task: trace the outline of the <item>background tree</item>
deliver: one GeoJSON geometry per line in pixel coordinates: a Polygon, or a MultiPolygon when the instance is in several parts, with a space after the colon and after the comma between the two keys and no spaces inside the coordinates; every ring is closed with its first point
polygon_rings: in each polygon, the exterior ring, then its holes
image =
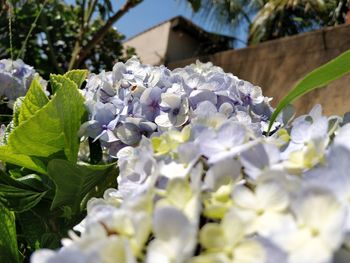
{"type": "MultiPolygon", "coordinates": [[[[73,68],[87,68],[94,72],[109,68],[118,60],[125,60],[121,41],[125,38],[112,27],[113,23],[130,9],[138,4],[141,0],[134,0],[126,1],[125,5],[115,13],[110,0],[77,0],[73,5],[61,0],[49,0],[43,1],[29,0],[25,1],[15,0],[9,2],[2,0],[2,7],[0,14],[0,58],[7,58],[11,56],[9,41],[10,37],[9,22],[9,15],[12,11],[12,32],[13,58],[21,58],[27,63],[35,67],[43,76],[47,77],[48,73],[61,73],[73,68]],[[32,27],[32,31],[26,42],[25,40],[32,27]],[[38,16],[38,20],[34,26],[33,23],[38,16]],[[41,8],[43,9],[39,16],[41,8]]],[[[132,50],[127,50],[127,54],[133,54],[132,50]]]]}
{"type": "Polygon", "coordinates": [[[248,43],[257,43],[268,40],[309,31],[327,26],[331,26],[344,23],[346,14],[348,11],[347,0],[331,0],[327,1],[311,0],[296,0],[292,1],[286,0],[271,0],[265,2],[256,15],[250,27],[248,43]]]}
{"type": "Polygon", "coordinates": [[[296,34],[321,28],[321,27],[341,24],[345,22],[346,15],[349,9],[348,0],[254,0],[250,1],[244,0],[224,0],[220,1],[214,0],[191,0],[193,10],[203,17],[209,22],[221,28],[230,29],[234,34],[238,27],[244,27],[248,32],[247,44],[257,43],[272,39],[296,34]]]}

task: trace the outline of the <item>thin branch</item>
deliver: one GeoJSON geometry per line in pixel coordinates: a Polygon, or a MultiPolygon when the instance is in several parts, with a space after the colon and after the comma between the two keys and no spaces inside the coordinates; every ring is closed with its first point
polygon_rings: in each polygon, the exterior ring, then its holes
{"type": "Polygon", "coordinates": [[[89,2],[88,7],[89,7],[88,10],[88,15],[86,20],[86,24],[86,26],[85,24],[86,27],[89,22],[92,16],[93,12],[95,9],[98,2],[98,0],[92,0],[94,1],[90,4],[89,2]]]}
{"type": "Polygon", "coordinates": [[[22,54],[24,58],[25,50],[26,46],[30,36],[32,32],[36,26],[36,24],[46,4],[47,0],[45,0],[43,4],[42,5],[41,9],[40,9],[38,14],[35,18],[27,35],[23,43],[20,51],[16,59],[21,58],[22,54]]]}
{"type": "Polygon", "coordinates": [[[244,18],[245,18],[249,25],[253,23],[252,22],[249,16],[244,10],[242,7],[241,12],[242,14],[244,18]]]}
{"type": "Polygon", "coordinates": [[[78,55],[73,58],[74,62],[74,63],[71,64],[69,69],[71,70],[71,69],[79,67],[81,64],[86,58],[94,47],[103,40],[103,39],[115,22],[119,19],[131,9],[141,3],[144,0],[128,0],[117,12],[106,21],[105,25],[98,30],[87,44],[85,47],[82,47],[78,55]]]}
{"type": "Polygon", "coordinates": [[[14,59],[13,53],[12,32],[12,25],[13,13],[12,6],[9,2],[8,0],[4,2],[4,9],[8,8],[8,21],[9,39],[10,49],[11,59],[11,63],[13,63],[13,57],[14,59]]]}
{"type": "Polygon", "coordinates": [[[62,71],[58,64],[55,53],[54,48],[50,34],[47,29],[47,21],[46,16],[41,16],[40,19],[41,25],[42,23],[44,34],[45,32],[47,42],[48,44],[48,55],[57,73],[62,73],[62,71]]]}
{"type": "MultiPolygon", "coordinates": [[[[70,70],[75,62],[75,58],[79,53],[81,49],[82,44],[85,32],[87,26],[85,25],[89,22],[86,22],[85,17],[86,10],[85,12],[86,5],[86,1],[84,0],[82,4],[82,8],[80,16],[80,20],[79,33],[77,38],[76,39],[74,46],[69,64],[69,68],[70,70]]],[[[90,13],[93,11],[90,9],[90,5],[88,2],[88,12],[90,13]]],[[[95,3],[98,0],[94,0],[95,3]]],[[[91,14],[88,14],[88,18],[90,15],[91,14]]]]}

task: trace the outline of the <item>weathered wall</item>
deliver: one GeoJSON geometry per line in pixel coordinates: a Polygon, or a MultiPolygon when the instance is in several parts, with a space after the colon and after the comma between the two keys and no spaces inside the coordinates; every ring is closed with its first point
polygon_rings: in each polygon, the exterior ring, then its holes
{"type": "Polygon", "coordinates": [[[141,34],[134,37],[124,42],[123,45],[125,47],[134,47],[142,62],[146,64],[158,65],[164,63],[164,59],[166,55],[168,44],[169,34],[171,26],[171,22],[169,21],[147,31],[147,33],[141,34]]]}
{"type": "MultiPolygon", "coordinates": [[[[230,50],[214,54],[207,57],[200,57],[201,62],[211,61],[216,65],[220,66],[227,72],[231,72],[239,77],[262,87],[265,96],[274,97],[273,106],[277,103],[299,79],[315,68],[321,65],[345,51],[350,49],[350,25],[344,25],[333,28],[327,28],[322,30],[295,36],[267,42],[261,44],[238,50],[230,50]]],[[[314,104],[321,103],[327,115],[336,114],[342,114],[350,110],[350,75],[347,75],[331,84],[323,89],[316,90],[305,96],[297,100],[294,104],[297,108],[299,114],[304,113],[310,109],[314,104]]],[[[193,62],[198,58],[196,58],[174,62],[167,65],[170,68],[181,67],[193,62]]]]}

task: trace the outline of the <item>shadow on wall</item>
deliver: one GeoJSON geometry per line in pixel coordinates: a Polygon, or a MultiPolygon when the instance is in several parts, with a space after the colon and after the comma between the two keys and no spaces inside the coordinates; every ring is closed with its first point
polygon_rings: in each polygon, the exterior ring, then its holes
{"type": "MultiPolygon", "coordinates": [[[[212,55],[193,58],[166,64],[170,68],[182,67],[199,59],[203,62],[210,61],[221,67],[227,72],[231,72],[239,77],[262,87],[265,96],[273,97],[272,105],[276,106],[278,102],[298,80],[314,69],[325,63],[350,48],[350,25],[336,26],[338,27],[327,28],[317,31],[267,42],[242,49],[219,52],[212,55]]],[[[294,103],[298,110],[299,114],[305,113],[311,109],[314,104],[319,103],[323,106],[325,114],[329,115],[333,114],[337,114],[341,115],[350,110],[350,75],[347,75],[331,84],[323,89],[316,90],[306,95],[299,99],[294,103]]]]}
{"type": "Polygon", "coordinates": [[[142,62],[146,64],[157,65],[164,64],[189,58],[202,54],[212,54],[220,51],[227,50],[232,48],[234,39],[232,37],[211,33],[204,30],[187,19],[181,16],[178,16],[157,25],[128,39],[123,43],[124,47],[132,47],[136,49],[136,52],[142,62]]]}

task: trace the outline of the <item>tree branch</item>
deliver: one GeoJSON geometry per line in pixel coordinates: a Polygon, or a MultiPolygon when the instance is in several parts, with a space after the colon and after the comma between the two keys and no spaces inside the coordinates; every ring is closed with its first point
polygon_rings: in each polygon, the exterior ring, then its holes
{"type": "Polygon", "coordinates": [[[79,67],[81,64],[86,58],[94,47],[103,40],[104,36],[108,33],[109,29],[113,26],[113,24],[125,14],[132,8],[136,6],[142,2],[144,0],[127,0],[125,4],[112,16],[106,21],[105,25],[98,30],[87,44],[87,45],[81,48],[79,54],[73,58],[73,62],[70,66],[70,70],[79,67]]]}
{"type": "Polygon", "coordinates": [[[43,30],[46,36],[46,38],[48,45],[48,54],[47,54],[51,61],[53,65],[53,66],[57,73],[62,73],[62,70],[58,65],[55,52],[54,53],[54,48],[52,42],[52,40],[50,34],[47,29],[47,21],[46,16],[41,16],[40,19],[41,23],[43,27],[43,30]]]}
{"type": "MultiPolygon", "coordinates": [[[[81,49],[82,42],[84,37],[86,26],[85,24],[87,23],[85,19],[85,14],[86,0],[83,0],[81,8],[80,20],[79,33],[77,38],[75,42],[71,57],[69,64],[69,70],[71,70],[74,63],[75,63],[75,59],[77,55],[78,55],[81,49]]],[[[95,0],[96,3],[97,0],[95,0]]]]}

